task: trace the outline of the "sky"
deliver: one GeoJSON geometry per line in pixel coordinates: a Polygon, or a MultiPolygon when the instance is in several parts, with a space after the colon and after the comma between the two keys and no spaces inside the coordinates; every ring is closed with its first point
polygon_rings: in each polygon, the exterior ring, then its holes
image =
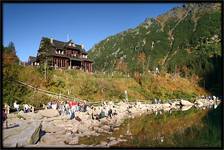
{"type": "Polygon", "coordinates": [[[68,38],[73,40],[76,44],[83,44],[87,51],[95,45],[109,36],[113,35],[131,28],[135,28],[147,18],[154,18],[179,5],[178,3],[145,3],[147,4],[139,3],[116,3],[118,4],[112,3],[111,4],[105,3],[67,3],[41,3],[43,4],[35,3],[22,3],[18,4],[8,3],[3,3],[3,45],[6,47],[11,40],[15,45],[17,54],[22,61],[27,61],[29,56],[36,56],[38,48],[42,37],[47,37],[62,41],[67,41],[68,38]]]}

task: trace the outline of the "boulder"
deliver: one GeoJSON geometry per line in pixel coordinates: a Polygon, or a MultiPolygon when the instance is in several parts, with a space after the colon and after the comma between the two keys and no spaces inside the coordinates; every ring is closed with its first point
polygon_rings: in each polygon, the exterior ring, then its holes
{"type": "Polygon", "coordinates": [[[109,131],[110,130],[110,126],[106,125],[103,125],[101,128],[104,130],[109,131]]]}
{"type": "Polygon", "coordinates": [[[40,135],[42,126],[40,121],[34,121],[32,122],[24,122],[18,127],[8,129],[4,130],[3,131],[3,143],[4,147],[20,147],[32,144],[36,144],[40,138],[40,135]]]}
{"type": "Polygon", "coordinates": [[[117,141],[120,142],[126,142],[127,140],[126,139],[122,139],[118,138],[117,141]]]}
{"type": "Polygon", "coordinates": [[[44,117],[38,113],[30,113],[31,115],[31,119],[36,120],[40,120],[44,117]]]}
{"type": "Polygon", "coordinates": [[[119,143],[119,141],[115,140],[113,140],[109,142],[108,145],[109,147],[115,145],[119,143]]]}
{"type": "Polygon", "coordinates": [[[48,133],[46,133],[41,139],[40,144],[51,145],[57,145],[58,147],[59,143],[63,144],[65,139],[66,139],[66,136],[64,135],[60,135],[60,136],[56,134],[48,133]]]}
{"type": "Polygon", "coordinates": [[[180,103],[182,106],[192,106],[194,104],[190,102],[185,100],[181,100],[180,103]]]}
{"type": "Polygon", "coordinates": [[[72,145],[78,144],[79,140],[80,139],[76,136],[77,137],[70,138],[66,140],[65,139],[65,144],[72,145]]]}
{"type": "Polygon", "coordinates": [[[50,109],[46,109],[48,110],[40,110],[39,112],[42,116],[50,118],[52,117],[56,117],[60,115],[58,111],[59,110],[50,109]]]}
{"type": "Polygon", "coordinates": [[[169,111],[171,109],[171,105],[168,103],[162,104],[163,106],[163,110],[165,111],[169,111]]]}
{"type": "Polygon", "coordinates": [[[162,103],[162,108],[165,109],[169,109],[171,105],[168,103],[164,103],[163,105],[162,103]]]}
{"type": "Polygon", "coordinates": [[[105,141],[101,141],[100,144],[100,146],[106,146],[107,144],[107,142],[105,141]]]}
{"type": "Polygon", "coordinates": [[[42,129],[46,132],[51,133],[61,132],[59,133],[65,133],[65,129],[64,128],[55,126],[51,124],[50,124],[44,128],[42,129]]]}
{"type": "Polygon", "coordinates": [[[112,140],[110,141],[117,139],[114,137],[110,137],[109,140],[112,140]]]}
{"type": "Polygon", "coordinates": [[[191,107],[192,109],[192,105],[188,106],[183,106],[181,107],[181,111],[186,111],[190,109],[191,107]]]}
{"type": "Polygon", "coordinates": [[[202,107],[203,106],[203,102],[199,100],[196,100],[195,103],[198,107],[202,107]]]}

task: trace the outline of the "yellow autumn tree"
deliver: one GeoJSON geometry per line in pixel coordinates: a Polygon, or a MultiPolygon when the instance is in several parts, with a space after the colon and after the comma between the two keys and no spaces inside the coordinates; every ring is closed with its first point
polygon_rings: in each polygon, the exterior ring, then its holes
{"type": "Polygon", "coordinates": [[[120,58],[116,60],[116,62],[115,69],[124,73],[128,72],[127,71],[127,62],[126,64],[122,58],[120,58]]]}
{"type": "Polygon", "coordinates": [[[138,63],[141,67],[142,69],[143,74],[144,72],[145,64],[146,60],[146,56],[144,52],[143,51],[139,53],[138,56],[138,63]]]}

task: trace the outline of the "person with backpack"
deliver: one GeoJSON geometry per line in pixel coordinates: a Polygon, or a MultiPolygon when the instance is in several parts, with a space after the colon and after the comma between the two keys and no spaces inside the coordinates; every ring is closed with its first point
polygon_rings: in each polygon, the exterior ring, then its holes
{"type": "Polygon", "coordinates": [[[71,109],[69,109],[68,119],[69,118],[71,120],[75,118],[75,112],[71,109]]]}
{"type": "Polygon", "coordinates": [[[111,107],[108,111],[108,115],[111,119],[112,117],[112,111],[111,107]]]}

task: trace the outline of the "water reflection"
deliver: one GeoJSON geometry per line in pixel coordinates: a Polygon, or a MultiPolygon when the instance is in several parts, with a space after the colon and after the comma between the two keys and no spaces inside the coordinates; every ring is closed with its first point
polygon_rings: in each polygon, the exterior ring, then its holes
{"type": "MultiPolygon", "coordinates": [[[[121,137],[128,141],[119,143],[113,146],[120,147],[204,147],[202,146],[211,147],[221,147],[221,120],[222,122],[221,113],[221,105],[211,107],[211,106],[200,108],[190,107],[182,107],[175,109],[171,109],[168,111],[155,111],[151,114],[143,115],[143,114],[139,117],[132,118],[130,114],[129,117],[120,127],[119,130],[115,131],[110,135],[104,134],[94,138],[99,143],[108,136],[112,136],[118,139],[121,135],[125,135],[121,137]]],[[[88,138],[84,138],[80,140],[87,143],[84,144],[95,144],[90,142],[88,138]]]]}

